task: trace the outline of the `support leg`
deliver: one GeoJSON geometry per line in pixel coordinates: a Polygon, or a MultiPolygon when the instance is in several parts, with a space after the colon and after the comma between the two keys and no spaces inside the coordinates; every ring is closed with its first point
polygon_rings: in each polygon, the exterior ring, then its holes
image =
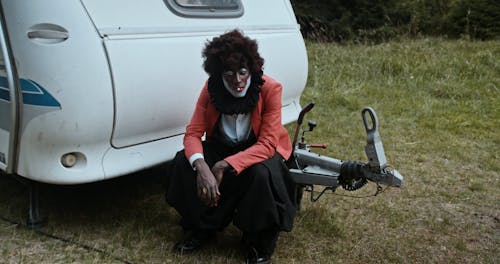
{"type": "Polygon", "coordinates": [[[47,217],[42,216],[40,212],[40,183],[33,181],[29,181],[28,185],[29,191],[29,206],[27,219],[26,223],[29,228],[33,229],[37,229],[42,227],[47,224],[47,217]]]}
{"type": "Polygon", "coordinates": [[[305,186],[300,184],[296,184],[295,193],[295,202],[297,207],[296,208],[297,212],[301,210],[301,203],[305,186]]]}

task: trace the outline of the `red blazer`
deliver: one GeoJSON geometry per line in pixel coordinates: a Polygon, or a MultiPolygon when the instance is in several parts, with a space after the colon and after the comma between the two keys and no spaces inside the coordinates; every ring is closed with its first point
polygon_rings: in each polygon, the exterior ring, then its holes
{"type": "MultiPolygon", "coordinates": [[[[282,105],[281,101],[282,93],[282,85],[267,75],[262,75],[265,82],[262,86],[257,105],[252,111],[251,116],[251,123],[254,134],[257,138],[257,142],[253,145],[245,150],[228,157],[224,159],[235,169],[238,174],[243,170],[255,164],[270,158],[277,152],[286,159],[291,155],[292,148],[289,136],[281,121],[281,115],[282,105]]],[[[207,136],[213,135],[215,125],[220,115],[211,101],[207,87],[207,83],[205,83],[197,102],[194,112],[189,123],[186,128],[184,139],[185,154],[188,160],[195,153],[203,153],[202,143],[201,139],[205,132],[207,136]]]]}

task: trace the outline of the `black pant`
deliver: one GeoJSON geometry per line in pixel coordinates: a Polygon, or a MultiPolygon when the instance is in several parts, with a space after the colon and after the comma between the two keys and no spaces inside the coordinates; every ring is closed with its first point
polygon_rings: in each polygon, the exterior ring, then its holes
{"type": "MultiPolygon", "coordinates": [[[[272,158],[256,164],[242,171],[239,175],[225,174],[219,188],[221,195],[217,207],[208,207],[201,202],[197,195],[196,180],[196,175],[185,156],[184,151],[179,151],[175,157],[169,174],[166,195],[167,202],[177,210],[182,217],[181,223],[184,229],[191,230],[209,230],[214,231],[223,229],[232,222],[250,238],[255,237],[262,237],[262,233],[271,234],[280,231],[291,231],[296,210],[294,199],[295,186],[288,174],[288,169],[284,163],[283,159],[277,152],[272,158]]],[[[218,161],[239,151],[243,148],[225,146],[219,142],[203,142],[204,156],[207,163],[211,167],[218,161]]]]}

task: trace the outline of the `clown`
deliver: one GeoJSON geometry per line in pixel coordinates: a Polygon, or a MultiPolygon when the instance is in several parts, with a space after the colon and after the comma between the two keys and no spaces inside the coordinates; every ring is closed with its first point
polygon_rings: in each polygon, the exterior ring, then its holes
{"type": "Polygon", "coordinates": [[[257,42],[245,36],[236,29],[214,38],[206,44],[202,52],[204,60],[203,66],[209,77],[202,89],[190,121],[186,128],[184,140],[184,149],[177,153],[169,172],[166,196],[167,202],[177,210],[182,217],[181,224],[187,233],[186,237],[175,245],[174,250],[183,253],[194,251],[209,243],[216,234],[232,223],[242,231],[242,243],[248,248],[247,263],[265,263],[269,261],[275,249],[280,231],[291,231],[296,210],[296,205],[293,198],[295,187],[289,176],[285,162],[290,156],[292,148],[287,132],[281,123],[282,93],[281,84],[263,73],[264,59],[259,55],[257,42]]]}

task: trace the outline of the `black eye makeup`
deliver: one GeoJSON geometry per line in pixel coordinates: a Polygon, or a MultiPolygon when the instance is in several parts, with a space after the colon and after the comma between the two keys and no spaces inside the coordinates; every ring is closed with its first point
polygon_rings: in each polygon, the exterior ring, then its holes
{"type": "MultiPolygon", "coordinates": [[[[243,67],[237,71],[237,73],[240,76],[244,76],[248,75],[248,71],[247,68],[243,67]]],[[[236,73],[230,70],[226,70],[228,71],[224,71],[223,74],[224,77],[234,77],[236,74],[236,73]]]]}

